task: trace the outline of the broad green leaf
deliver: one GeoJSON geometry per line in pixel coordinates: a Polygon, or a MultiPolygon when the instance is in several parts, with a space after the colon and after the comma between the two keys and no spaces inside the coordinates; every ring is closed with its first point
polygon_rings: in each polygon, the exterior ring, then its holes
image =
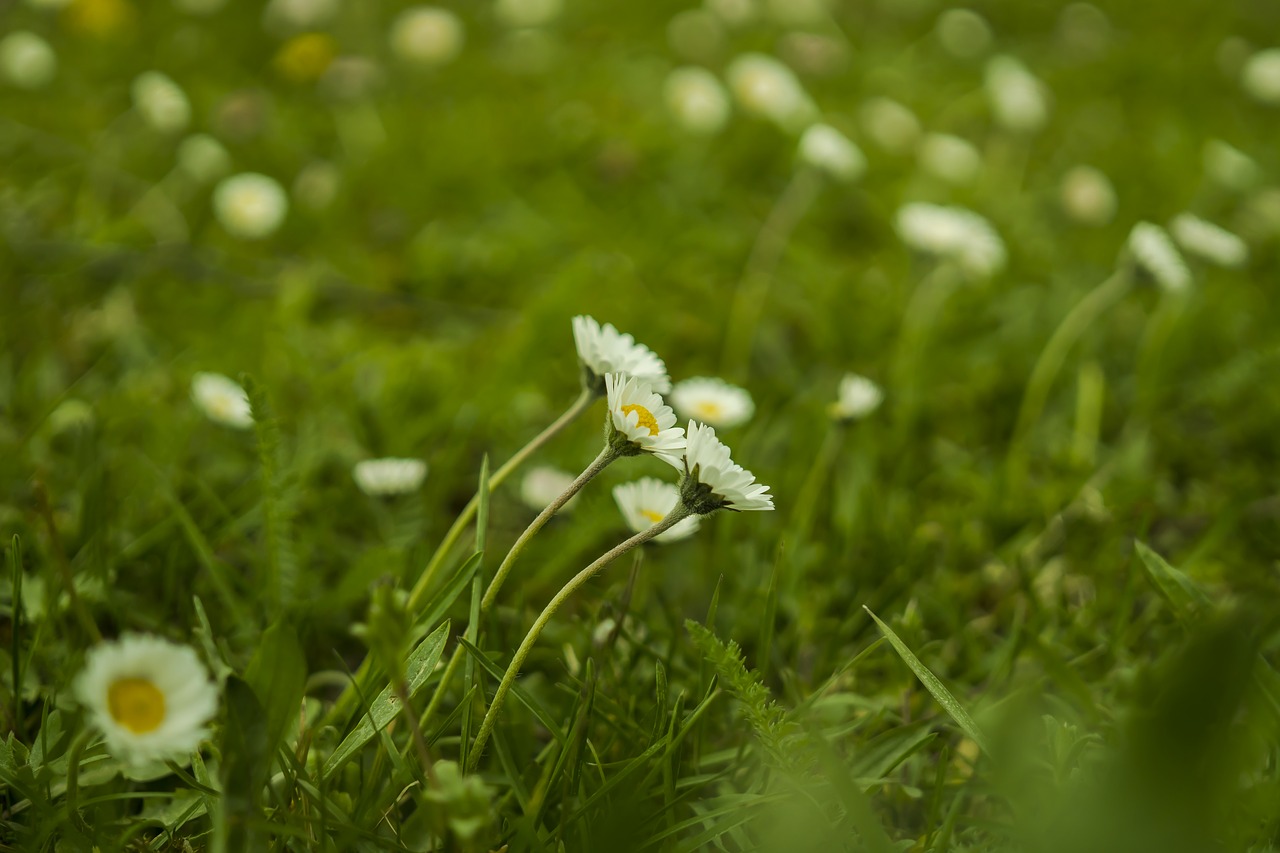
{"type": "Polygon", "coordinates": [[[911,651],[889,626],[882,621],[868,608],[864,608],[899,655],[931,694],[943,707],[964,732],[985,752],[990,753],[988,743],[983,733],[969,714],[946,687],[911,651]]]}
{"type": "MultiPolygon", "coordinates": [[[[341,743],[325,765],[322,775],[327,780],[400,713],[400,702],[389,685],[374,699],[367,714],[363,715],[356,727],[341,743]]],[[[408,695],[411,699],[420,691],[439,662],[449,631],[449,623],[445,622],[420,643],[411,654],[407,662],[405,674],[408,695]]]]}

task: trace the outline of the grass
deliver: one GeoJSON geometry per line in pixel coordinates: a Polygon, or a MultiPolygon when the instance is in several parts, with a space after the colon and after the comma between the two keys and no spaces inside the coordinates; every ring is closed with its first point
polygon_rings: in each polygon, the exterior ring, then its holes
{"type": "MultiPolygon", "coordinates": [[[[1053,91],[1051,120],[1039,134],[1014,135],[995,126],[982,91],[983,61],[949,55],[934,33],[939,8],[927,3],[834,4],[832,14],[801,26],[763,17],[706,42],[668,35],[708,23],[677,4],[570,5],[555,23],[517,35],[487,8],[457,5],[467,42],[455,61],[433,71],[406,68],[387,52],[386,31],[401,3],[346,3],[323,31],[341,55],[369,55],[383,68],[381,85],[354,101],[281,69],[282,37],[235,3],[208,18],[127,0],[79,0],[61,13],[12,4],[0,16],[54,46],[59,73],[37,92],[4,84],[0,136],[0,527],[8,560],[0,586],[0,850],[801,850],[1270,851],[1280,847],[1280,676],[1276,675],[1280,544],[1276,153],[1280,114],[1241,90],[1236,65],[1280,19],[1262,4],[1108,3],[1103,15],[1009,2],[980,3],[999,52],[1018,56],[1053,91]],[[618,325],[663,356],[674,379],[718,374],[751,390],[756,416],[721,436],[776,497],[777,512],[711,515],[691,540],[633,550],[569,597],[534,646],[482,752],[469,752],[504,670],[535,617],[569,578],[629,535],[609,493],[615,483],[670,471],[654,459],[620,459],[531,540],[491,608],[481,593],[535,512],[519,498],[524,469],[480,484],[573,404],[580,388],[569,317],[583,312],[618,325]],[[70,688],[95,642],[133,630],[193,645],[221,687],[210,738],[190,760],[142,774],[106,751],[70,688]],[[870,165],[852,186],[797,168],[794,138],[740,110],[710,139],[683,134],[662,107],[665,73],[691,61],[717,72],[746,49],[787,58],[830,123],[858,142],[870,165]],[[175,173],[176,137],[150,130],[130,107],[129,82],[154,68],[177,80],[192,102],[191,128],[220,138],[236,170],[264,172],[285,185],[318,160],[338,170],[331,203],[309,209],[296,191],[282,228],[264,241],[237,240],[212,214],[209,186],[175,173]],[[1139,279],[1089,297],[1121,267],[1129,228],[1189,210],[1238,232],[1251,250],[1240,270],[1190,260],[1194,285],[1178,297],[1139,279]],[[893,214],[914,199],[969,206],[989,219],[1010,253],[1005,270],[965,282],[901,244],[893,214]],[[952,187],[871,141],[858,110],[873,95],[901,100],[929,130],[958,134],[978,146],[984,165],[973,184],[952,187]],[[246,378],[257,421],[249,431],[214,424],[189,399],[191,375],[204,369],[246,378]],[[1119,205],[1105,226],[1073,223],[1057,200],[1063,173],[1084,162],[1111,176],[1119,205]],[[373,499],[355,488],[352,464],[380,455],[424,458],[431,472],[412,495],[373,499]],[[885,405],[853,424],[834,425],[826,410],[849,369],[883,384],[885,405]],[[1257,176],[1232,186],[1204,164],[1209,140],[1221,138],[1254,159],[1257,176]]],[[[599,402],[531,456],[576,474],[600,451],[599,402]]]]}

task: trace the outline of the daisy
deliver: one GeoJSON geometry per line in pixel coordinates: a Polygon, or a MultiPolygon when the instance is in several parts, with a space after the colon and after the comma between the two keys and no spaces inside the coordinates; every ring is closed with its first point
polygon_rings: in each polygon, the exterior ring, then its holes
{"type": "Polygon", "coordinates": [[[1186,290],[1191,284],[1190,272],[1165,230],[1149,222],[1138,222],[1132,230],[1127,243],[1127,252],[1135,267],[1150,278],[1162,289],[1169,292],[1180,292],[1186,290]]]}
{"type": "Polygon", "coordinates": [[[148,125],[157,132],[167,134],[178,133],[187,127],[191,118],[191,107],[190,102],[181,87],[166,75],[157,71],[148,71],[135,78],[130,89],[134,107],[148,125]]]}
{"type": "Polygon", "coordinates": [[[176,154],[178,166],[184,173],[200,183],[209,183],[222,177],[231,169],[231,158],[225,147],[213,136],[203,133],[197,133],[185,138],[178,147],[176,154]]]}
{"type": "MultiPolygon", "coordinates": [[[[563,494],[573,483],[575,478],[567,472],[550,466],[537,466],[528,471],[521,484],[520,495],[525,504],[534,510],[541,511],[563,494]]],[[[577,500],[576,495],[563,506],[560,511],[568,510],[577,500]]]]}
{"type": "Polygon", "coordinates": [[[1017,59],[1005,55],[993,57],[986,65],[984,81],[988,99],[997,122],[1008,130],[1019,133],[1032,133],[1041,129],[1048,121],[1049,107],[1044,84],[1037,78],[1017,59]]]}
{"type": "Polygon", "coordinates": [[[117,641],[103,643],[89,652],[84,667],[72,686],[76,697],[88,710],[90,723],[104,734],[108,750],[120,759],[135,765],[170,760],[185,762],[209,732],[205,725],[217,712],[218,692],[194,649],[152,636],[127,634],[117,641]]]}
{"type": "Polygon", "coordinates": [[[706,69],[690,66],[675,69],[667,77],[664,86],[664,98],[669,111],[683,129],[693,134],[707,136],[719,132],[726,124],[730,115],[730,104],[728,96],[718,79],[706,69]]]}
{"type": "Polygon", "coordinates": [[[636,455],[643,452],[650,453],[677,468],[682,466],[682,456],[685,446],[684,429],[675,426],[676,418],[674,413],[647,381],[617,373],[608,373],[605,377],[609,415],[606,421],[607,439],[610,445],[623,455],[636,455]]]}
{"type": "Polygon", "coordinates": [[[978,150],[972,143],[958,136],[942,133],[932,133],[922,139],[918,149],[918,154],[921,165],[928,173],[950,184],[957,185],[969,184],[975,180],[982,167],[982,157],[978,150]]]}
{"type": "Polygon", "coordinates": [[[860,125],[865,135],[881,148],[896,154],[908,153],[915,145],[922,131],[919,121],[913,112],[905,106],[891,99],[883,97],[874,97],[863,103],[859,111],[860,125]]]}
{"type": "MultiPolygon", "coordinates": [[[[614,498],[629,527],[637,533],[645,531],[662,520],[679,502],[679,491],[675,485],[652,477],[648,477],[618,485],[613,490],[614,498]]],[[[672,542],[686,538],[696,532],[700,523],[698,516],[689,516],[654,538],[659,542],[672,542]]]]}
{"type": "Polygon", "coordinates": [[[39,36],[27,30],[17,30],[0,39],[0,76],[16,87],[31,90],[42,88],[51,82],[57,74],[57,55],[49,44],[39,36]]]}
{"type": "Polygon", "coordinates": [[[604,375],[611,373],[618,373],[647,382],[659,394],[666,393],[671,387],[664,362],[647,347],[639,343],[629,334],[620,333],[612,324],[607,323],[602,326],[592,317],[580,314],[572,319],[573,334],[579,358],[583,368],[585,385],[598,393],[604,391],[604,375]]]}
{"type": "Polygon", "coordinates": [[[252,426],[253,422],[251,407],[246,393],[240,385],[231,379],[221,374],[206,372],[200,372],[195,374],[192,380],[191,391],[192,398],[199,408],[212,420],[223,425],[243,429],[252,426]]]}
{"type": "Polygon", "coordinates": [[[279,183],[272,178],[258,173],[243,173],[222,180],[213,191],[213,203],[215,214],[222,225],[231,235],[245,239],[261,239],[273,233],[284,221],[288,208],[287,196],[279,183]]]}
{"type": "Polygon", "coordinates": [[[386,496],[410,493],[418,489],[426,477],[428,464],[418,459],[388,458],[359,461],[353,468],[353,477],[357,485],[365,494],[373,496],[386,496]]]}
{"type": "Polygon", "coordinates": [[[831,406],[831,415],[839,421],[851,421],[868,415],[880,406],[884,397],[884,391],[872,380],[854,373],[847,373],[842,379],[839,385],[837,401],[831,406]]]}
{"type": "Polygon", "coordinates": [[[959,8],[946,10],[938,18],[935,28],[935,34],[940,44],[947,53],[958,59],[971,59],[979,57],[987,51],[994,38],[989,24],[981,15],[968,9],[959,8]]]}
{"type": "Polygon", "coordinates": [[[746,112],[771,121],[786,131],[796,132],[804,128],[816,118],[818,110],[790,68],[773,57],[759,53],[748,53],[735,58],[727,68],[727,77],[729,86],[735,98],[746,112]]]}
{"type": "Polygon", "coordinates": [[[464,38],[464,28],[459,18],[448,10],[427,6],[415,6],[402,11],[392,23],[389,40],[392,53],[399,59],[407,64],[423,67],[431,67],[443,65],[455,59],[462,50],[464,38]]]}
{"type": "Polygon", "coordinates": [[[1070,218],[1083,225],[1098,226],[1107,224],[1114,216],[1118,203],[1116,192],[1109,178],[1102,172],[1090,166],[1081,165],[1072,168],[1064,175],[1060,188],[1060,199],[1063,210],[1070,218]]]}
{"type": "Polygon", "coordinates": [[[680,491],[684,504],[697,514],[706,514],[722,508],[734,511],[761,511],[774,509],[772,496],[768,494],[769,487],[756,483],[754,475],[731,460],[729,450],[716,436],[714,428],[690,421],[688,426],[687,443],[683,464],[685,475],[681,480],[680,491]]]}
{"type": "Polygon", "coordinates": [[[1175,240],[1183,249],[1207,261],[1223,267],[1236,268],[1243,266],[1247,262],[1249,252],[1247,244],[1235,234],[1190,213],[1184,213],[1177,216],[1170,224],[1170,229],[1175,240]]]}
{"type": "Polygon", "coordinates": [[[818,123],[808,128],[800,139],[798,151],[800,160],[808,165],[821,171],[837,181],[847,182],[859,178],[866,170],[866,159],[861,150],[840,131],[826,124],[818,123]]]}
{"type": "Polygon", "coordinates": [[[985,218],[965,208],[916,202],[907,204],[898,210],[895,226],[899,236],[910,248],[946,260],[954,261],[970,275],[981,278],[989,277],[1002,269],[1006,261],[1006,252],[1002,240],[985,218]]]}
{"type": "Polygon", "coordinates": [[[747,422],[754,413],[754,403],[748,391],[713,377],[695,377],[676,384],[670,395],[672,404],[682,417],[697,418],[702,422],[723,429],[736,427],[747,422]]]}
{"type": "Polygon", "coordinates": [[[1280,105],[1280,48],[1269,48],[1253,54],[1244,65],[1241,74],[1241,83],[1246,92],[1255,99],[1261,102],[1274,105],[1280,105]]]}

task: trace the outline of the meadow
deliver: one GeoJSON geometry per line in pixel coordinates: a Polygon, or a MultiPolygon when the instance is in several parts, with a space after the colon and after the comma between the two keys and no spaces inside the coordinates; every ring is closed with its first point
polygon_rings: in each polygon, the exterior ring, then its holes
{"type": "Polygon", "coordinates": [[[967,9],[931,0],[720,0],[630,3],[500,0],[432,6],[377,0],[13,0],[0,8],[0,851],[1031,851],[1041,853],[1280,850],[1280,154],[1280,7],[1265,0],[1063,3],[976,0],[967,9]]]}

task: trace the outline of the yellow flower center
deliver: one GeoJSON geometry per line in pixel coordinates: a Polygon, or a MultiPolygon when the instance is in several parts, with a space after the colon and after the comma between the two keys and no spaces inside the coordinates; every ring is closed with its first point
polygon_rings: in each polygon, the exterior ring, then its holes
{"type": "Polygon", "coordinates": [[[638,511],[642,516],[654,524],[656,524],[662,520],[664,516],[662,514],[646,509],[642,509],[638,511]]]}
{"type": "Polygon", "coordinates": [[[144,734],[156,730],[165,718],[165,696],[151,681],[144,678],[126,677],[113,681],[108,690],[108,708],[113,720],[135,734],[144,734]]]}
{"type": "Polygon", "coordinates": [[[723,408],[719,403],[708,400],[698,402],[694,407],[695,410],[704,420],[711,421],[715,420],[723,414],[723,408]]]}
{"type": "Polygon", "coordinates": [[[638,413],[638,425],[647,428],[651,436],[659,434],[659,428],[655,417],[648,409],[642,406],[633,404],[623,406],[621,410],[624,416],[628,415],[633,412],[638,413]]]}

